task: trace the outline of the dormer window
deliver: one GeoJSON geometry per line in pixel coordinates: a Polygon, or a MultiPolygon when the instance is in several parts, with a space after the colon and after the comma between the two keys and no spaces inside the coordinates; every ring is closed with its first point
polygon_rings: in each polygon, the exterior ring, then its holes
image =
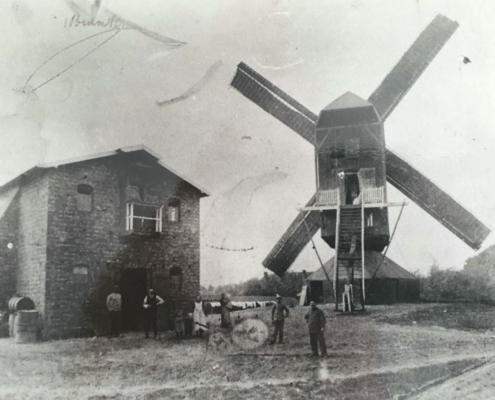
{"type": "Polygon", "coordinates": [[[81,184],[77,186],[77,194],[76,198],[77,204],[77,210],[84,212],[90,212],[92,208],[92,194],[94,190],[93,187],[87,184],[81,184]]]}
{"type": "Polygon", "coordinates": [[[158,206],[134,203],[127,203],[126,210],[126,230],[141,233],[162,232],[162,212],[163,208],[158,206]]]}

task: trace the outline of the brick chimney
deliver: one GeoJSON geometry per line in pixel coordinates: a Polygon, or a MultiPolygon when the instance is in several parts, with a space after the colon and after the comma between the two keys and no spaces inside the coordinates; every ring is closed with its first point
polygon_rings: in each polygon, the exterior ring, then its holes
{"type": "Polygon", "coordinates": [[[267,280],[268,278],[268,272],[265,271],[264,274],[264,279],[267,280]]]}
{"type": "Polygon", "coordinates": [[[305,279],[307,279],[307,274],[306,270],[303,270],[302,272],[304,280],[305,279]]]}

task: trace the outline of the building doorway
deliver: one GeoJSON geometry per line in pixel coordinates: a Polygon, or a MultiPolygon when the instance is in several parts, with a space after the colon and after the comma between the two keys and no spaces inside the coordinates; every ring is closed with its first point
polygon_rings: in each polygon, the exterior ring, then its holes
{"type": "Polygon", "coordinates": [[[147,270],[143,268],[134,268],[132,269],[124,269],[122,272],[120,285],[122,298],[121,326],[123,331],[135,331],[140,329],[141,323],[143,316],[143,302],[147,292],[147,270]]]}
{"type": "Polygon", "coordinates": [[[319,304],[325,303],[324,302],[323,285],[323,281],[312,281],[310,282],[309,291],[309,301],[314,301],[319,304]]]}
{"type": "Polygon", "coordinates": [[[354,200],[359,196],[360,192],[360,188],[358,175],[355,173],[346,173],[345,178],[345,204],[352,205],[354,200]]]}

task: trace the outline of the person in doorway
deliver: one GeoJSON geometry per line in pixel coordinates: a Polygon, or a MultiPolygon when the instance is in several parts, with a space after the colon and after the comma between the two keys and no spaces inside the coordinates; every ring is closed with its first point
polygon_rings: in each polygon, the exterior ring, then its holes
{"type": "Polygon", "coordinates": [[[200,296],[197,296],[195,304],[194,313],[193,311],[194,332],[196,336],[202,337],[204,332],[206,332],[208,329],[206,318],[205,307],[203,302],[200,296]]]}
{"type": "Polygon", "coordinates": [[[158,334],[157,323],[157,310],[158,306],[164,304],[164,300],[155,294],[153,289],[149,289],[148,294],[144,299],[143,306],[145,310],[145,337],[149,339],[150,328],[153,328],[154,338],[156,339],[158,334]]]}
{"type": "Polygon", "coordinates": [[[285,318],[289,317],[289,310],[286,305],[282,301],[282,296],[277,294],[276,297],[277,300],[272,309],[272,323],[274,326],[274,331],[272,339],[269,344],[275,344],[278,336],[280,345],[283,343],[284,333],[284,322],[285,318]]]}
{"type": "Polygon", "coordinates": [[[120,289],[118,285],[115,285],[111,294],[107,298],[106,304],[110,315],[111,332],[111,336],[116,336],[117,338],[120,334],[120,320],[121,314],[122,298],[120,293],[120,289]]]}
{"type": "Polygon", "coordinates": [[[318,356],[318,344],[323,358],[327,355],[326,346],[324,335],[325,324],[326,322],[325,315],[323,311],[317,307],[315,302],[311,300],[310,306],[310,310],[305,316],[306,321],[308,325],[309,330],[310,340],[312,351],[313,356],[318,356]]]}
{"type": "Polygon", "coordinates": [[[229,296],[222,292],[220,301],[221,307],[221,327],[224,328],[231,328],[232,326],[230,311],[232,307],[229,296]]]}
{"type": "Polygon", "coordinates": [[[175,321],[175,328],[176,336],[178,339],[183,337],[185,334],[185,322],[184,315],[182,310],[178,310],[176,314],[175,321]]]}

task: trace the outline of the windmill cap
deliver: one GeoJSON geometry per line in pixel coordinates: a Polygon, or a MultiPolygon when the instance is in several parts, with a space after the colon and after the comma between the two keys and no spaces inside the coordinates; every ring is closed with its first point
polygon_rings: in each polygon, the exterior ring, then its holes
{"type": "Polygon", "coordinates": [[[335,127],[339,127],[382,122],[373,104],[350,92],[347,92],[331,103],[321,111],[317,122],[316,129],[322,129],[335,127]]]}

